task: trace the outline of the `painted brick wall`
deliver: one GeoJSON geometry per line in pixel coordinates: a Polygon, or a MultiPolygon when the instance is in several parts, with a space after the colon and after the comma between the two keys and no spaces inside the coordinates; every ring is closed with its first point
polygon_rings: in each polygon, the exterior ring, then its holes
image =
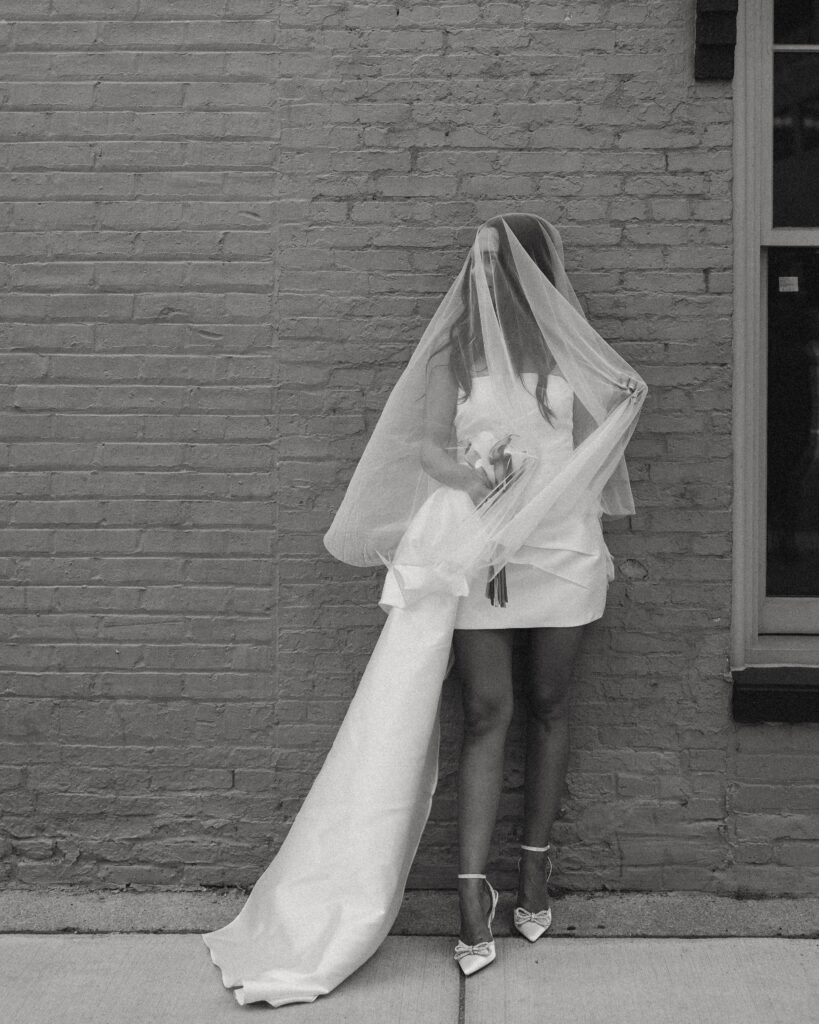
{"type": "Polygon", "coordinates": [[[276,547],[274,454],[275,152],[276,137],[272,4],[194,0],[23,0],[3,3],[2,176],[4,204],[2,348],[3,530],[2,766],[5,872],[15,883],[192,884],[251,874],[278,810],[268,779],[275,760],[276,547]]]}
{"type": "MultiPolygon", "coordinates": [[[[343,3],[260,0],[19,0],[4,4],[3,179],[9,233],[3,239],[2,424],[3,695],[0,757],[6,878],[13,884],[179,886],[252,883],[284,835],[327,751],[384,619],[375,605],[381,574],[334,563],[320,541],[381,406],[483,218],[505,210],[530,209],[558,224],[570,274],[594,325],[645,376],[651,392],[629,454],[639,515],[607,527],[618,570],[605,618],[591,628],[578,671],[566,805],[554,833],[557,884],[571,888],[693,889],[770,894],[817,891],[817,771],[809,726],[734,727],[729,712],[728,642],[731,568],[732,107],[730,83],[693,82],[693,5],[686,3],[343,3]]],[[[450,886],[454,882],[459,693],[455,678],[446,683],[440,786],[409,886],[450,886]]],[[[509,736],[507,776],[491,869],[501,884],[510,884],[522,809],[521,708],[509,736]]]]}

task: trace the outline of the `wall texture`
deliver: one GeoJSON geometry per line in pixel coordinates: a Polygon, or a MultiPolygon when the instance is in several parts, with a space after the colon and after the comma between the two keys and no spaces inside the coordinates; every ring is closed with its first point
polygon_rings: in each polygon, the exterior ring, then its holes
{"type": "MultiPolygon", "coordinates": [[[[554,834],[557,885],[573,889],[693,889],[767,895],[819,891],[815,726],[732,724],[728,667],[731,568],[732,84],[695,82],[693,2],[452,3],[230,0],[7,0],[0,35],[8,81],[2,86],[3,304],[0,344],[2,627],[0,774],[5,879],[9,885],[184,886],[252,883],[282,839],[331,742],[384,618],[375,605],[381,574],[333,563],[320,540],[390,387],[462,260],[477,223],[505,209],[539,212],[561,228],[569,272],[593,324],[645,376],[651,391],[629,453],[639,515],[607,527],[618,572],[604,619],[591,627],[577,675],[566,802],[554,834]]],[[[456,678],[446,682],[440,785],[409,886],[453,886],[459,701],[456,678]]],[[[522,809],[522,707],[509,735],[506,784],[490,871],[510,885],[522,809]]]]}

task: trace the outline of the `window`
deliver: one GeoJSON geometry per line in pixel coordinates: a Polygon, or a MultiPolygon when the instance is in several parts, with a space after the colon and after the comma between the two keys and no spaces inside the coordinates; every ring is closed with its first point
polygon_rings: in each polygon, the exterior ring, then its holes
{"type": "Polygon", "coordinates": [[[740,5],[735,85],[735,351],[734,418],[735,456],[733,633],[732,668],[799,666],[800,687],[806,685],[806,666],[819,667],[819,0],[750,0],[740,5]]]}

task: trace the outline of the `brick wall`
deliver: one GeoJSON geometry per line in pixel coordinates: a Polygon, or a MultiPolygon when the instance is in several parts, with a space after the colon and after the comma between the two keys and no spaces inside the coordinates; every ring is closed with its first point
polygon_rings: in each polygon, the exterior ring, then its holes
{"type": "Polygon", "coordinates": [[[3,4],[2,177],[4,203],[2,350],[3,525],[2,772],[5,872],[15,883],[188,884],[221,880],[232,871],[249,876],[276,818],[278,803],[268,782],[275,760],[276,549],[274,456],[275,170],[276,135],[272,7],[259,3],[80,0],[22,1],[3,4]]]}
{"type": "MultiPolygon", "coordinates": [[[[477,223],[502,210],[529,209],[558,224],[565,241],[568,270],[594,325],[643,375],[652,389],[629,454],[639,515],[607,527],[618,572],[604,620],[592,626],[578,671],[565,809],[555,828],[557,883],[572,888],[693,889],[774,894],[817,891],[817,773],[808,726],[735,727],[730,720],[728,662],[731,563],[732,85],[693,82],[693,3],[277,3],[271,0],[18,0],[4,4],[3,171],[7,233],[3,241],[2,424],[3,695],[0,758],[6,879],[12,884],[180,886],[252,883],[284,835],[327,751],[380,629],[379,573],[337,564],[320,541],[386,395],[458,267],[477,223]]],[[[453,885],[459,697],[455,679],[446,683],[440,785],[409,886],[453,885]]],[[[509,885],[522,809],[521,710],[509,736],[507,775],[491,870],[509,885]]]]}

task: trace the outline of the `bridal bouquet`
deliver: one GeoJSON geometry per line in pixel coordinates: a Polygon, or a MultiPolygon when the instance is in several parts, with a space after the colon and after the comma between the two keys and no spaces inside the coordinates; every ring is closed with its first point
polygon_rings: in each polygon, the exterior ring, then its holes
{"type": "MultiPolygon", "coordinates": [[[[513,450],[510,444],[512,435],[507,435],[504,439],[498,440],[488,431],[481,431],[473,438],[468,440],[464,452],[466,460],[473,468],[484,471],[493,487],[488,499],[494,500],[510,486],[516,475],[513,467],[512,456],[513,450]]],[[[508,599],[506,571],[504,566],[495,574],[493,566],[489,566],[486,595],[493,604],[506,607],[508,599]]]]}

